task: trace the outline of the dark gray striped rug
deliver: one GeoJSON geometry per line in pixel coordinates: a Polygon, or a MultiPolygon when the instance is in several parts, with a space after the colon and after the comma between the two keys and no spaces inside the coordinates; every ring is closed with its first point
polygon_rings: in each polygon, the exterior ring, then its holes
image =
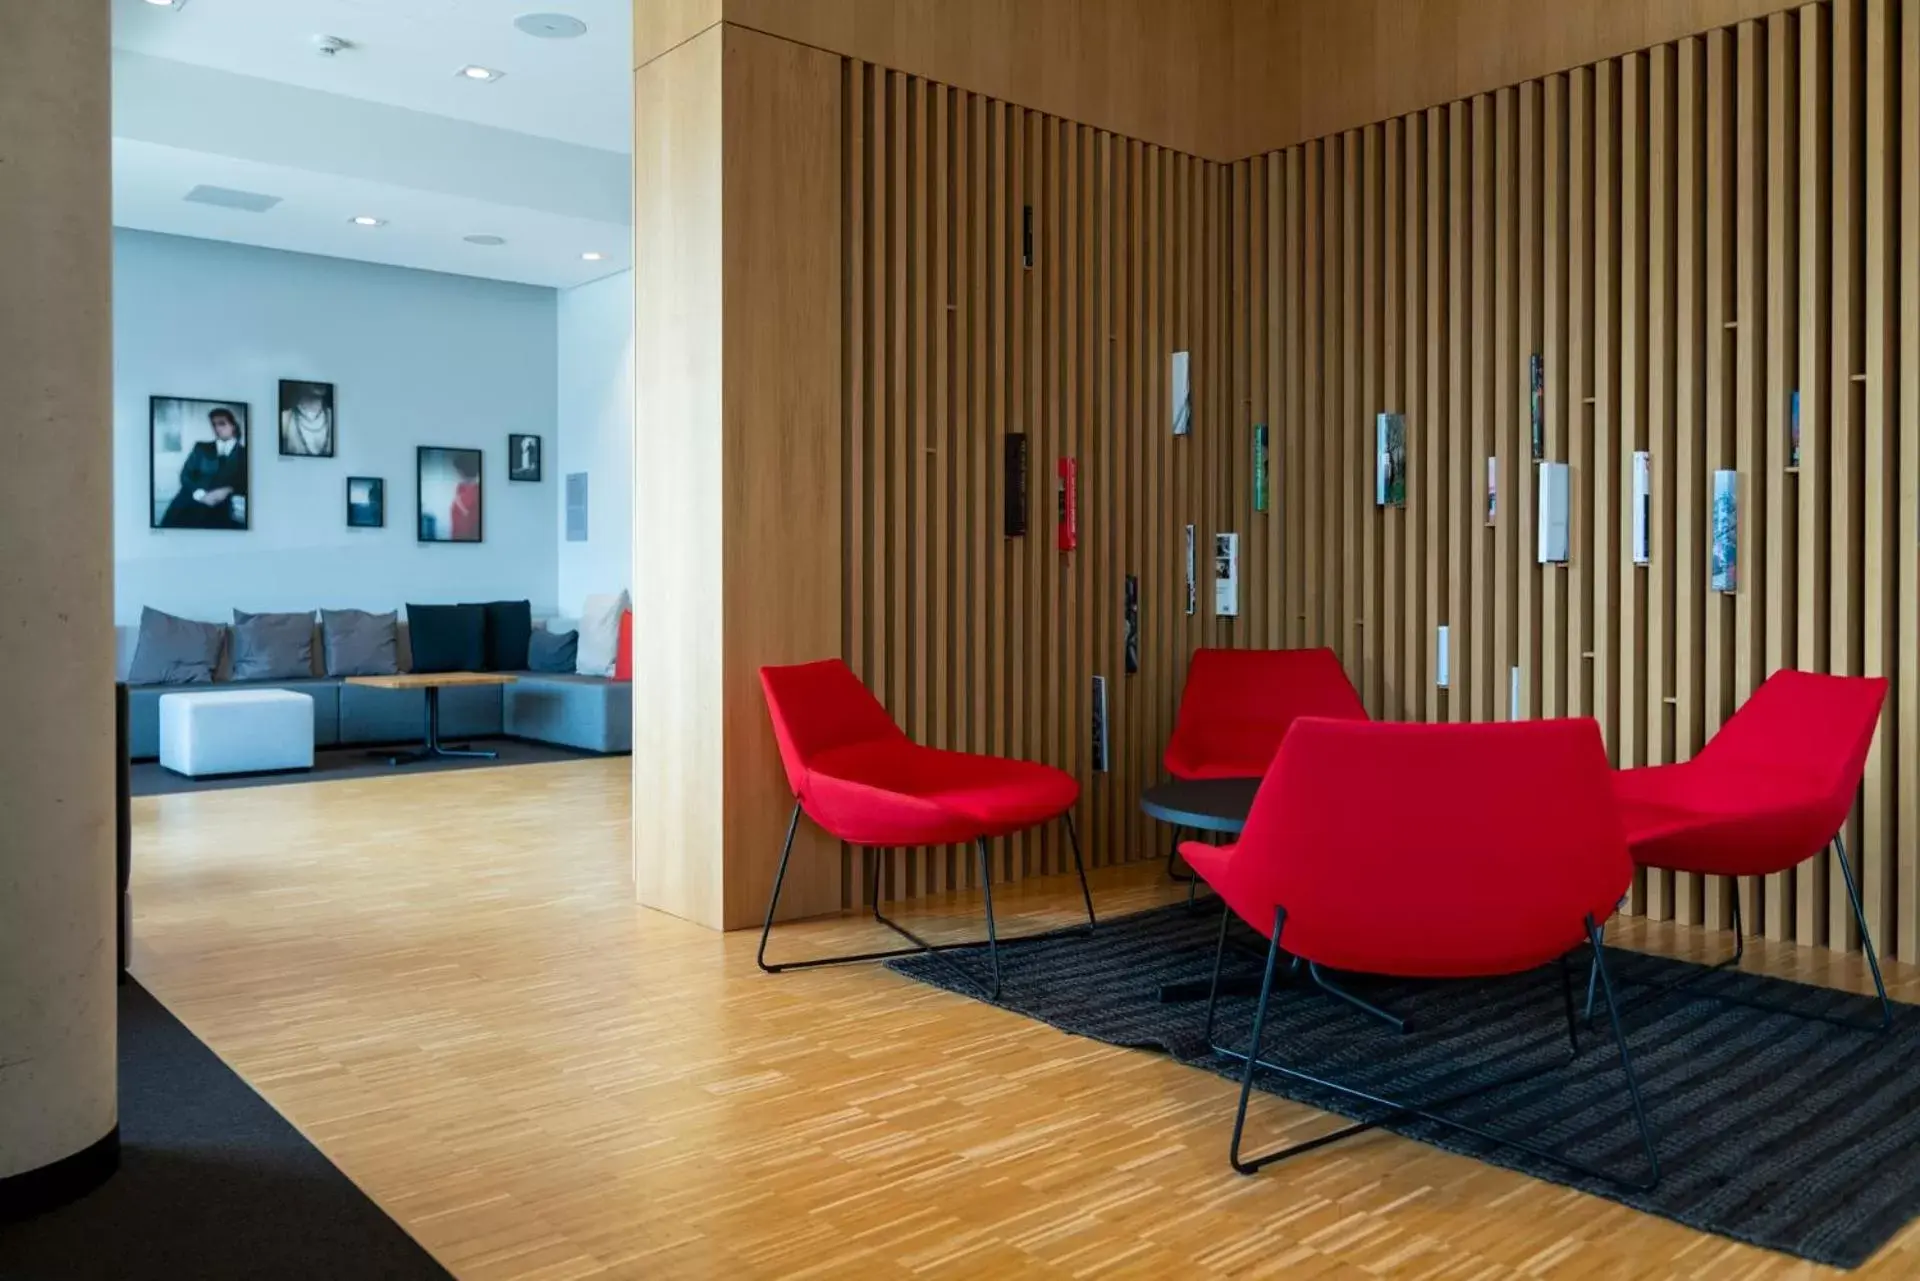
{"type": "MultiPolygon", "coordinates": [[[[1920,1020],[1912,1006],[1898,1006],[1894,1030],[1885,1035],[1690,997],[1669,995],[1628,1012],[1629,1040],[1658,1141],[1664,1178],[1650,1193],[1631,1192],[1534,1157],[1417,1121],[1390,1128],[1411,1138],[1609,1198],[1705,1231],[1830,1265],[1858,1267],[1920,1211],[1920,1020]]],[[[1404,1037],[1307,986],[1290,986],[1275,998],[1265,1039],[1266,1055],[1349,1085],[1401,1097],[1438,1097],[1565,1056],[1565,1025],[1558,973],[1551,968],[1495,982],[1450,983],[1353,979],[1355,991],[1408,1017],[1404,1037]]],[[[1239,1065],[1212,1054],[1203,1037],[1204,1004],[1161,1004],[1158,985],[1209,974],[1219,919],[1216,908],[1178,905],[1104,922],[1093,937],[1065,935],[1003,950],[1003,1006],[1072,1033],[1123,1046],[1149,1048],[1236,1079],[1239,1065]]],[[[1636,1177],[1645,1171],[1605,1016],[1572,1065],[1461,1105],[1449,1114],[1636,1177]]],[[[1876,1018],[1873,1000],[1755,975],[1722,973],[1701,978],[1698,991],[1723,991],[1830,1015],[1876,1018]]],[[[1702,967],[1609,948],[1608,957],[1627,998],[1702,967]]],[[[1367,1108],[1273,1073],[1260,1076],[1259,1088],[1361,1120],[1367,1108]]],[[[896,971],[926,983],[975,996],[937,959],[914,956],[889,963],[896,971]]],[[[1221,1044],[1246,1045],[1254,1000],[1223,999],[1218,1021],[1221,1044]]],[[[1258,959],[1229,951],[1228,973],[1258,973],[1258,959]]],[[[948,953],[971,971],[984,972],[983,954],[948,953]]],[[[1222,1109],[1219,1154],[1224,1165],[1232,1112],[1222,1109]]],[[[1237,937],[1264,954],[1264,944],[1247,931],[1237,937]]]]}

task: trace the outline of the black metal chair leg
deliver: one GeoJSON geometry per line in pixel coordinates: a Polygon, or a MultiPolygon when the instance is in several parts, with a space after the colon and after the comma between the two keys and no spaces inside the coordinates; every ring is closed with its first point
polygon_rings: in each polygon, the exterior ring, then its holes
{"type": "Polygon", "coordinates": [[[780,967],[770,966],[766,960],[766,951],[781,889],[783,884],[802,810],[800,803],[796,800],[787,829],[775,880],[766,913],[756,958],[757,965],[765,972],[776,973],[780,967]]]}
{"type": "Polygon", "coordinates": [[[1643,1182],[1632,1185],[1648,1190],[1659,1182],[1660,1172],[1657,1150],[1647,1116],[1620,1016],[1620,1011],[1605,964],[1603,942],[1598,925],[1590,914],[1586,919],[1587,932],[1594,957],[1594,970],[1604,995],[1621,1066],[1627,1085],[1637,1125],[1649,1167],[1649,1177],[1643,1182]]]}
{"type": "MultiPolygon", "coordinates": [[[[875,851],[870,894],[874,920],[908,941],[913,946],[774,963],[767,960],[766,952],[802,809],[797,802],[788,826],[756,956],[758,967],[769,973],[920,955],[930,955],[993,1001],[1000,997],[1000,945],[992,902],[990,861],[985,837],[978,839],[987,934],[986,945],[992,972],[991,984],[985,983],[944,954],[982,946],[978,939],[934,944],[883,913],[880,888],[882,856],[875,851]]],[[[1056,938],[1058,931],[1047,932],[1004,940],[1008,946],[1056,938]]],[[[1074,848],[1090,916],[1088,930],[1092,929],[1091,902],[1075,836],[1074,848]]]]}
{"type": "Polygon", "coordinates": [[[1185,872],[1177,871],[1178,849],[1184,828],[1176,825],[1173,830],[1166,861],[1166,873],[1169,879],[1179,882],[1192,882],[1198,878],[1189,870],[1185,872]]]}
{"type": "Polygon", "coordinates": [[[1351,1005],[1372,1017],[1385,1023],[1399,1033],[1404,1034],[1406,1027],[1405,1020],[1342,988],[1326,977],[1325,973],[1316,963],[1309,963],[1308,970],[1313,982],[1325,992],[1351,1005]]]}
{"type": "Polygon", "coordinates": [[[986,838],[982,837],[977,840],[987,933],[987,947],[991,964],[992,980],[989,999],[997,1001],[1001,990],[1001,975],[996,926],[992,899],[990,855],[986,838]]]}
{"type": "MultiPolygon", "coordinates": [[[[1876,1028],[1883,1032],[1891,1029],[1894,1009],[1887,994],[1877,956],[1859,896],[1851,865],[1846,856],[1843,836],[1837,833],[1826,849],[1838,860],[1861,937],[1862,947],[1872,975],[1882,1012],[1876,1028]]],[[[1736,891],[1732,899],[1732,924],[1736,940],[1732,955],[1670,983],[1656,985],[1631,1000],[1620,1002],[1620,1012],[1629,1013],[1644,1005],[1682,991],[1705,974],[1739,967],[1744,957],[1745,933],[1740,898],[1736,891]]],[[[1860,1030],[1874,1030],[1873,1026],[1849,1018],[1823,1014],[1805,1015],[1771,1002],[1729,994],[1706,992],[1696,994],[1701,998],[1778,1013],[1785,1013],[1860,1030]]],[[[1598,965],[1589,974],[1586,1021],[1592,1027],[1596,992],[1600,977],[1598,965]]]]}
{"type": "Polygon", "coordinates": [[[1220,980],[1224,959],[1228,930],[1233,915],[1231,908],[1223,902],[1221,906],[1221,920],[1217,939],[1214,963],[1208,992],[1205,1023],[1205,1036],[1208,1043],[1212,1044],[1217,1003],[1219,994],[1220,980]]]}
{"type": "Polygon", "coordinates": [[[1071,810],[1063,812],[1065,827],[1070,840],[1076,871],[1079,880],[1088,919],[1088,928],[1090,932],[1096,928],[1097,924],[1076,827],[1071,810]]]}
{"type": "MultiPolygon", "coordinates": [[[[1264,1162],[1247,1162],[1242,1159],[1241,1146],[1254,1075],[1260,1060],[1261,1042],[1265,1019],[1272,993],[1279,952],[1279,936],[1285,920],[1285,908],[1276,908],[1274,923],[1254,1017],[1230,1145],[1230,1163],[1235,1170],[1243,1175],[1255,1173],[1264,1162]]],[[[1215,975],[1216,989],[1220,957],[1217,949],[1215,975]]],[[[1223,947],[1226,924],[1223,918],[1221,941],[1223,947]]],[[[1210,1000],[1209,1025],[1212,1010],[1210,1000]]]]}
{"type": "Polygon", "coordinates": [[[1837,833],[1828,847],[1840,866],[1859,930],[1863,952],[1869,965],[1882,1013],[1880,1028],[1883,1032],[1892,1029],[1893,1009],[1887,994],[1870,929],[1866,920],[1856,882],[1845,848],[1843,834],[1837,833]]]}
{"type": "MultiPolygon", "coordinates": [[[[1416,1102],[1388,1098],[1259,1057],[1266,1013],[1271,1000],[1285,914],[1278,909],[1249,1049],[1245,1054],[1215,1044],[1214,1052],[1245,1063],[1229,1156],[1233,1169],[1247,1175],[1265,1166],[1401,1120],[1420,1119],[1568,1167],[1572,1170],[1641,1190],[1653,1187],[1660,1177],[1656,1147],[1619,1018],[1611,981],[1601,959],[1598,983],[1613,1025],[1622,1068],[1648,1164],[1648,1177],[1635,1179],[1602,1169],[1512,1135],[1496,1133],[1441,1113],[1435,1110],[1560,1070],[1573,1061],[1572,1053],[1438,1099],[1416,1102]],[[1241,1148],[1254,1073],[1262,1068],[1382,1109],[1382,1114],[1347,1125],[1333,1132],[1253,1158],[1244,1157],[1241,1148]]],[[[1563,992],[1571,1029],[1573,1010],[1570,979],[1563,970],[1563,992]]],[[[1590,917],[1586,920],[1590,945],[1600,948],[1599,930],[1590,917]]]]}
{"type": "MultiPolygon", "coordinates": [[[[1575,1056],[1579,1053],[1578,1030],[1578,1021],[1575,1008],[1570,963],[1567,957],[1563,955],[1558,964],[1560,975],[1570,1049],[1575,1056]]],[[[1597,966],[1590,970],[1590,977],[1597,975],[1597,966]]]]}

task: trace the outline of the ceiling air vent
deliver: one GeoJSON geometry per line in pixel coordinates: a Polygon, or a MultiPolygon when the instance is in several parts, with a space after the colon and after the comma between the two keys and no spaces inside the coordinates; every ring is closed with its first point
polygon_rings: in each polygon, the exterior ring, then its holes
{"type": "Polygon", "coordinates": [[[266,212],[282,201],[281,197],[202,184],[195,187],[185,195],[184,201],[258,213],[266,212]]]}

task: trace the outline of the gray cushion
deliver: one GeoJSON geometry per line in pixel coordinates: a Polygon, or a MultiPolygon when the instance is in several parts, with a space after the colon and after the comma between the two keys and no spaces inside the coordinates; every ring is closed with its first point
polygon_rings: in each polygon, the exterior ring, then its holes
{"type": "Polygon", "coordinates": [[[127,680],[132,684],[210,684],[219,664],[226,629],[221,625],[183,619],[143,607],[139,636],[127,680]]]}
{"type": "Polygon", "coordinates": [[[336,677],[359,675],[393,675],[399,673],[397,612],[375,614],[357,610],[321,610],[321,616],[326,675],[336,677]]]}
{"type": "Polygon", "coordinates": [[[575,630],[556,634],[537,628],[530,635],[527,670],[544,673],[573,673],[576,667],[578,634],[575,630]]]}
{"type": "Polygon", "coordinates": [[[312,676],[313,616],[309,613],[251,614],[235,609],[233,626],[233,644],[230,679],[237,681],[267,681],[304,679],[312,676]]]}

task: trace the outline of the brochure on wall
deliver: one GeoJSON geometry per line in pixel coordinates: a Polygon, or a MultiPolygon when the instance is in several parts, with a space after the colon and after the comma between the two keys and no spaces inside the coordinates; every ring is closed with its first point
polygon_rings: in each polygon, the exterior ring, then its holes
{"type": "Polygon", "coordinates": [[[1192,398],[1190,378],[1190,353],[1186,351],[1175,351],[1171,357],[1170,383],[1172,432],[1176,437],[1190,434],[1192,422],[1192,398]]]}
{"type": "Polygon", "coordinates": [[[1436,686],[1443,689],[1450,687],[1450,634],[1448,625],[1442,624],[1437,626],[1436,647],[1436,686]]]}
{"type": "Polygon", "coordinates": [[[1530,356],[1529,374],[1530,386],[1531,453],[1534,460],[1539,462],[1544,456],[1544,375],[1542,358],[1537,352],[1530,356]]]}
{"type": "Polygon", "coordinates": [[[1108,725],[1107,686],[1105,677],[1096,675],[1092,679],[1091,768],[1096,772],[1108,772],[1108,725]]]}
{"type": "Polygon", "coordinates": [[[1382,412],[1376,417],[1376,506],[1404,507],[1406,498],[1405,461],[1405,420],[1402,414],[1382,412]]]}
{"type": "Polygon", "coordinates": [[[1651,498],[1650,453],[1643,451],[1633,453],[1632,490],[1633,543],[1632,548],[1634,564],[1644,565],[1650,563],[1650,504],[1651,498]]]}
{"type": "Polygon", "coordinates": [[[1539,481],[1538,510],[1538,564],[1563,563],[1568,560],[1568,526],[1569,468],[1565,462],[1541,462],[1538,467],[1539,481]]]}
{"type": "Polygon", "coordinates": [[[1137,575],[1129,574],[1124,579],[1124,671],[1127,676],[1137,674],[1139,670],[1139,581],[1137,575]]]}
{"type": "Polygon", "coordinates": [[[1058,461],[1058,549],[1063,552],[1071,552],[1077,548],[1077,461],[1070,458],[1063,458],[1058,461]]]}
{"type": "Polygon", "coordinates": [[[1736,592],[1738,585],[1738,472],[1733,470],[1716,470],[1713,475],[1711,510],[1711,590],[1724,593],[1736,592]]]}
{"type": "Polygon", "coordinates": [[[1028,438],[1024,432],[1013,432],[1004,436],[1003,455],[1003,489],[1004,497],[1003,534],[1008,537],[1020,537],[1027,533],[1028,508],[1028,438]]]}
{"type": "Polygon", "coordinates": [[[1266,512],[1269,508],[1269,442],[1267,425],[1263,423],[1254,425],[1253,434],[1253,503],[1255,512],[1266,512]]]}
{"type": "Polygon", "coordinates": [[[1196,613],[1197,603],[1196,580],[1196,526],[1188,523],[1185,527],[1185,612],[1189,617],[1196,613]]]}
{"type": "Polygon", "coordinates": [[[1496,523],[1498,503],[1498,468],[1497,457],[1489,456],[1486,460],[1486,491],[1485,524],[1491,526],[1496,523]]]}
{"type": "Polygon", "coordinates": [[[1214,612],[1217,617],[1234,617],[1238,615],[1238,533],[1221,533],[1215,535],[1214,556],[1215,600],[1214,612]]]}

